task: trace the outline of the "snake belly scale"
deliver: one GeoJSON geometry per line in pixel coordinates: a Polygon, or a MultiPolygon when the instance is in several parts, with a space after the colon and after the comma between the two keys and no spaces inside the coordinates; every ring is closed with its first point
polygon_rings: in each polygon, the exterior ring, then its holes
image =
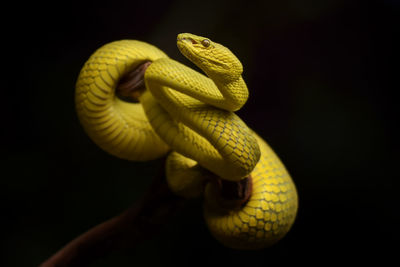
{"type": "Polygon", "coordinates": [[[294,221],[297,211],[298,202],[296,188],[290,176],[282,163],[265,141],[250,129],[234,112],[243,106],[248,96],[248,91],[241,75],[243,69],[240,62],[229,49],[204,37],[186,33],[178,35],[177,44],[181,53],[203,70],[206,75],[197,72],[182,64],[171,59],[163,52],[154,46],[144,42],[132,40],[117,41],[104,45],[95,52],[84,65],[79,75],[76,85],[76,107],[79,118],[86,132],[95,143],[109,153],[122,159],[144,161],[153,159],[169,153],[166,163],[166,177],[172,191],[185,197],[195,197],[204,194],[205,199],[204,212],[206,223],[212,234],[226,246],[239,249],[253,249],[267,247],[283,237],[288,232],[294,221]],[[230,209],[219,205],[218,191],[213,182],[207,182],[207,171],[223,179],[237,182],[250,175],[253,183],[253,190],[249,200],[240,208],[230,209]],[[116,96],[116,88],[121,78],[145,62],[152,62],[145,71],[144,78],[146,89],[139,97],[139,103],[125,102],[116,96]]]}

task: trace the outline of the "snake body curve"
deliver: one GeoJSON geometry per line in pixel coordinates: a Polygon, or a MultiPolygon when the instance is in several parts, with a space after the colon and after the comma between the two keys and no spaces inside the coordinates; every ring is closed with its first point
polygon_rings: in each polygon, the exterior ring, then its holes
{"type": "Polygon", "coordinates": [[[162,156],[172,149],[167,161],[167,180],[173,192],[188,197],[198,196],[204,191],[205,198],[204,213],[207,225],[213,235],[224,244],[230,247],[241,249],[249,249],[266,247],[281,239],[289,230],[295,219],[298,201],[295,186],[283,164],[265,141],[251,130],[233,111],[237,110],[246,102],[248,94],[247,88],[241,76],[242,66],[239,60],[225,47],[206,38],[189,34],[180,34],[177,41],[179,50],[190,60],[200,67],[208,76],[201,74],[171,59],[159,49],[142,41],[128,40],[118,41],[107,44],[97,50],[83,66],[76,84],[76,107],[79,119],[85,130],[94,142],[110,154],[129,160],[150,160],[162,156]],[[207,170],[226,180],[237,181],[251,174],[253,185],[253,192],[248,202],[238,209],[228,209],[218,204],[218,191],[213,183],[207,183],[204,189],[204,175],[207,170]],[[128,103],[118,98],[115,93],[118,82],[126,74],[144,62],[151,62],[145,73],[146,90],[139,97],[140,103],[128,103]]]}

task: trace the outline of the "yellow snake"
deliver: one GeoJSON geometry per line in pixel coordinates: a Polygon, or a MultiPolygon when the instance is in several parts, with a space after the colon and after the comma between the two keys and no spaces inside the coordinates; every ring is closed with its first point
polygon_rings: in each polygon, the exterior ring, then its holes
{"type": "Polygon", "coordinates": [[[205,193],[204,215],[207,225],[212,234],[226,246],[238,249],[253,249],[267,247],[283,237],[289,230],[295,219],[298,203],[296,188],[290,176],[282,163],[264,140],[256,134],[233,112],[241,108],[248,98],[248,90],[242,76],[243,67],[240,62],[229,49],[204,37],[185,33],[178,35],[177,44],[181,53],[205,72],[206,76],[170,58],[159,49],[147,43],[134,40],[115,41],[100,48],[88,59],[81,71],[76,84],[76,107],[80,121],[90,138],[105,151],[123,159],[144,161],[154,159],[163,155],[171,150],[166,162],[166,177],[172,191],[185,197],[195,197],[205,193]],[[240,207],[230,208],[221,204],[216,183],[209,182],[210,172],[223,179],[231,181],[238,181],[250,175],[252,182],[252,193],[248,201],[240,207]],[[115,89],[123,76],[147,63],[144,76],[145,89],[138,97],[139,103],[127,102],[116,96],[115,89]]]}

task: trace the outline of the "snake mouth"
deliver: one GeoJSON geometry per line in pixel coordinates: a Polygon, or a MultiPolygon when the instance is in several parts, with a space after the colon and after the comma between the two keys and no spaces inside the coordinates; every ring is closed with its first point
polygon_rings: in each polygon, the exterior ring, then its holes
{"type": "Polygon", "coordinates": [[[199,42],[195,40],[195,39],[188,36],[182,36],[178,35],[177,41],[177,45],[179,50],[182,54],[183,55],[192,62],[196,64],[196,61],[200,60],[201,56],[196,52],[195,47],[196,46],[198,46],[199,42]]]}
{"type": "Polygon", "coordinates": [[[177,40],[179,42],[185,42],[193,44],[198,44],[198,42],[192,38],[188,37],[183,37],[179,38],[179,36],[177,40]]]}
{"type": "Polygon", "coordinates": [[[183,34],[178,34],[177,39],[178,44],[180,42],[185,42],[191,44],[189,43],[194,44],[199,44],[199,42],[197,41],[188,34],[182,33],[183,34]]]}
{"type": "Polygon", "coordinates": [[[139,98],[146,89],[144,80],[144,76],[146,69],[153,63],[150,61],[145,61],[137,66],[132,70],[126,73],[120,80],[116,88],[116,95],[122,100],[131,103],[139,103],[139,98]]]}
{"type": "Polygon", "coordinates": [[[177,44],[178,48],[182,54],[190,60],[192,61],[197,53],[195,48],[200,46],[200,40],[194,36],[190,35],[192,34],[183,33],[182,34],[178,34],[177,39],[177,44]]]}

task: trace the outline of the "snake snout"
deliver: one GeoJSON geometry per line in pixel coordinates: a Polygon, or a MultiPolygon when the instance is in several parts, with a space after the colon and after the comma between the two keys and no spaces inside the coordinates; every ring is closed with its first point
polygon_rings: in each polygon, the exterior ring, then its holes
{"type": "Polygon", "coordinates": [[[188,37],[184,37],[182,38],[178,38],[177,41],[186,42],[194,44],[198,44],[198,42],[192,38],[188,37]]]}
{"type": "Polygon", "coordinates": [[[189,43],[193,44],[197,44],[199,43],[195,38],[191,37],[191,34],[183,33],[179,34],[178,34],[177,38],[177,42],[185,42],[191,44],[189,43]]]}

